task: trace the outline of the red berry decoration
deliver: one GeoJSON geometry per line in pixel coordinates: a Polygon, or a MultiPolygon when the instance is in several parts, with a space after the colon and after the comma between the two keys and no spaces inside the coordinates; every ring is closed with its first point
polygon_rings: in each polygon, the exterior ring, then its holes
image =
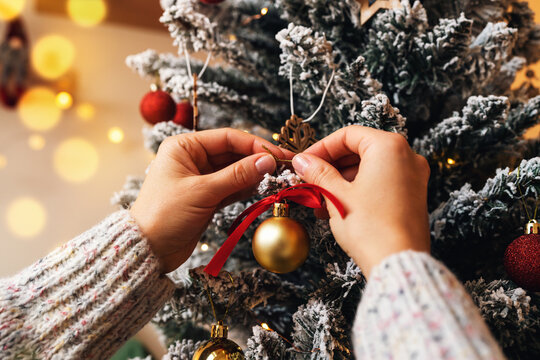
{"type": "Polygon", "coordinates": [[[176,110],[176,105],[173,99],[167,92],[160,90],[156,90],[148,93],[144,96],[140,103],[140,110],[141,114],[146,121],[152,125],[160,122],[172,120],[174,118],[176,110]]]}
{"type": "Polygon", "coordinates": [[[504,259],[504,266],[510,278],[518,285],[530,291],[540,291],[540,225],[535,220],[531,220],[527,225],[525,234],[514,240],[506,249],[504,259]]]}
{"type": "Polygon", "coordinates": [[[182,126],[189,129],[193,129],[193,121],[194,109],[189,100],[185,99],[181,101],[176,105],[176,113],[174,117],[173,122],[182,126]]]}
{"type": "Polygon", "coordinates": [[[224,1],[225,0],[201,0],[199,1],[205,4],[218,4],[224,1]]]}

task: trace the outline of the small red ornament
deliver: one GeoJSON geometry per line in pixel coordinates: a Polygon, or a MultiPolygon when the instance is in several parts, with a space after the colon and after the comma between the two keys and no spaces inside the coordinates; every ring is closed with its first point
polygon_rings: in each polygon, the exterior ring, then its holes
{"type": "Polygon", "coordinates": [[[189,100],[185,99],[181,101],[176,105],[176,113],[174,117],[173,122],[182,126],[189,129],[193,129],[193,121],[194,109],[189,100]]]}
{"type": "Polygon", "coordinates": [[[140,112],[144,119],[152,125],[160,122],[172,120],[174,118],[176,111],[176,105],[173,99],[167,92],[160,90],[154,90],[147,93],[140,102],[140,112]]]}
{"type": "Polygon", "coordinates": [[[218,4],[224,1],[225,0],[201,0],[199,1],[205,4],[218,4]]]}
{"type": "Polygon", "coordinates": [[[530,220],[526,227],[525,234],[514,240],[506,249],[504,259],[504,266],[510,278],[518,285],[530,291],[540,291],[540,224],[535,220],[530,220]]]}

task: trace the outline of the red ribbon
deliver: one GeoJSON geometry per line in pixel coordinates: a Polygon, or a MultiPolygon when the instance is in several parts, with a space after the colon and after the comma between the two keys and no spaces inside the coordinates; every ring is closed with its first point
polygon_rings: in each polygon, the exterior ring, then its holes
{"type": "Polygon", "coordinates": [[[270,208],[275,203],[283,202],[284,199],[312,208],[322,208],[324,203],[323,195],[332,202],[340,214],[342,218],[345,217],[345,209],[339,200],[332,194],[323,188],[313,184],[298,184],[283,190],[276,194],[265,198],[252,205],[240,214],[231,226],[228,232],[229,236],[205,268],[204,271],[213,276],[217,276],[223,266],[242,235],[256,218],[270,208]]]}

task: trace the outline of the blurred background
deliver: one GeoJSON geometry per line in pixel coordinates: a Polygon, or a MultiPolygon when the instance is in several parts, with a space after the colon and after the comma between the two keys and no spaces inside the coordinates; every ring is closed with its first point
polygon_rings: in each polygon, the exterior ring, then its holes
{"type": "Polygon", "coordinates": [[[125,57],[151,47],[163,52],[176,52],[168,33],[159,22],[161,11],[158,0],[0,0],[0,90],[2,102],[0,106],[0,277],[12,274],[46,254],[59,244],[65,242],[95,224],[115,209],[109,201],[114,192],[120,190],[128,174],[143,175],[152,155],[143,146],[141,130],[144,124],[138,109],[140,99],[148,91],[151,80],[145,81],[125,66],[125,57]],[[29,61],[25,72],[25,58],[29,61]]]}

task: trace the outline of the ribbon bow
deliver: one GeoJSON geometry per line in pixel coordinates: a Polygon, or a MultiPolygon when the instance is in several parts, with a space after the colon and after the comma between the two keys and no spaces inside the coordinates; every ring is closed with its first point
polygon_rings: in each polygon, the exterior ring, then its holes
{"type": "Polygon", "coordinates": [[[332,194],[323,188],[313,184],[299,184],[282,190],[278,193],[267,197],[255,203],[241,213],[232,224],[228,232],[228,237],[205,268],[204,271],[213,276],[217,276],[223,266],[241,237],[250,225],[256,218],[267,210],[275,203],[283,202],[283,200],[287,200],[312,208],[322,208],[324,203],[323,195],[332,202],[340,214],[342,218],[345,217],[345,209],[339,200],[332,194]]]}

